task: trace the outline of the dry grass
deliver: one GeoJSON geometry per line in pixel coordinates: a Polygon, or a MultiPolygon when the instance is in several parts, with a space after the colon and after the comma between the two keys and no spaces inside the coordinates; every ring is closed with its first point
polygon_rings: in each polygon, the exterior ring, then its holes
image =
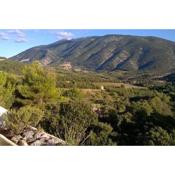
{"type": "Polygon", "coordinates": [[[95,85],[100,86],[98,87],[103,86],[105,87],[103,88],[108,87],[118,87],[118,88],[122,87],[127,88],[131,88],[144,89],[145,87],[130,85],[132,84],[121,83],[117,83],[107,82],[103,82],[101,83],[95,83],[95,85]]]}

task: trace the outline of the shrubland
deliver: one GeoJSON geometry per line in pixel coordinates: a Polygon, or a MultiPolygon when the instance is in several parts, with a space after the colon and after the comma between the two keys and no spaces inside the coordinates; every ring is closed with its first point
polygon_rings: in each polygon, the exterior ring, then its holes
{"type": "Polygon", "coordinates": [[[63,139],[70,145],[175,145],[175,105],[174,101],[175,95],[175,84],[169,83],[159,86],[153,86],[141,88],[127,88],[123,86],[117,87],[109,85],[102,90],[95,83],[111,82],[116,83],[120,81],[105,74],[70,72],[59,71],[52,68],[42,66],[38,61],[31,64],[21,65],[20,70],[13,73],[4,69],[0,73],[0,105],[9,110],[6,120],[6,124],[7,128],[17,134],[21,132],[29,125],[43,129],[49,133],[63,139]],[[83,90],[88,88],[88,91],[83,90]]]}

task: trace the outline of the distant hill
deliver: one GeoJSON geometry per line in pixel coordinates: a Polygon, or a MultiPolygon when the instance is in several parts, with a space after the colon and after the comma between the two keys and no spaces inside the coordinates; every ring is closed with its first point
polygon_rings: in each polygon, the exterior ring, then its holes
{"type": "Polygon", "coordinates": [[[0,55],[0,61],[7,59],[5,57],[1,57],[0,55]]]}
{"type": "Polygon", "coordinates": [[[175,82],[175,73],[171,73],[171,74],[161,77],[160,80],[164,80],[170,82],[175,82]]]}
{"type": "Polygon", "coordinates": [[[108,35],[104,36],[95,36],[83,38],[68,40],[63,40],[47,45],[40,46],[34,47],[23,52],[11,58],[11,59],[16,60],[23,62],[31,62],[35,60],[39,60],[45,65],[60,65],[66,63],[70,63],[74,67],[97,71],[112,71],[121,70],[141,72],[145,71],[150,72],[154,74],[162,74],[172,72],[174,72],[175,68],[175,42],[170,41],[163,39],[155,37],[128,36],[123,35],[108,35]]]}
{"type": "Polygon", "coordinates": [[[0,63],[0,71],[3,71],[11,73],[20,74],[21,74],[21,72],[23,68],[24,64],[17,61],[10,60],[8,59],[3,59],[5,60],[2,59],[0,63]]]}

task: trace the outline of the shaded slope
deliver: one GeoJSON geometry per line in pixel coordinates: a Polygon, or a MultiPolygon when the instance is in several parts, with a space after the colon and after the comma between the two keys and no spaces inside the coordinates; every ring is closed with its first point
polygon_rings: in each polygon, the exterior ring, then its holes
{"type": "Polygon", "coordinates": [[[82,38],[70,40],[62,40],[49,45],[35,47],[25,51],[11,58],[23,62],[30,62],[34,60],[40,60],[43,64],[48,65],[58,65],[66,62],[70,62],[73,66],[77,66],[79,67],[97,71],[112,71],[116,70],[139,71],[149,71],[155,73],[166,73],[171,71],[175,66],[175,43],[164,39],[153,37],[124,36],[120,35],[108,35],[104,36],[101,36],[82,38]]]}

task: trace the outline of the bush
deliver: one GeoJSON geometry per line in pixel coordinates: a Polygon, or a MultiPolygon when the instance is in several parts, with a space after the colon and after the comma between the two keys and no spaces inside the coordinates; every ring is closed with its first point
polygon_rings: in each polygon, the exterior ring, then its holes
{"type": "Polygon", "coordinates": [[[43,111],[35,107],[28,106],[24,106],[26,107],[23,107],[18,110],[11,110],[7,115],[5,119],[5,123],[6,127],[14,133],[17,134],[21,133],[26,127],[31,126],[36,127],[42,118],[43,116],[43,111]]]}
{"type": "Polygon", "coordinates": [[[109,125],[105,123],[99,122],[95,124],[92,129],[90,133],[88,138],[86,139],[85,144],[88,145],[114,145],[117,143],[114,143],[110,137],[111,137],[113,128],[109,125]]]}
{"type": "Polygon", "coordinates": [[[71,88],[73,89],[66,90],[63,95],[63,96],[68,97],[71,99],[82,99],[83,95],[79,89],[77,88],[71,88]]]}
{"type": "Polygon", "coordinates": [[[172,141],[171,142],[171,137],[167,131],[160,127],[155,127],[151,129],[150,130],[150,131],[146,133],[146,139],[144,144],[147,145],[170,145],[172,141]]]}
{"type": "Polygon", "coordinates": [[[44,126],[46,127],[47,131],[49,131],[56,136],[60,137],[65,140],[68,144],[73,145],[79,145],[84,138],[85,138],[87,133],[86,132],[89,126],[96,120],[96,116],[92,109],[91,105],[85,102],[81,101],[73,100],[69,101],[65,103],[61,103],[59,107],[58,105],[58,110],[55,109],[55,111],[59,111],[59,113],[55,114],[51,117],[47,119],[48,118],[45,119],[44,126]]]}

